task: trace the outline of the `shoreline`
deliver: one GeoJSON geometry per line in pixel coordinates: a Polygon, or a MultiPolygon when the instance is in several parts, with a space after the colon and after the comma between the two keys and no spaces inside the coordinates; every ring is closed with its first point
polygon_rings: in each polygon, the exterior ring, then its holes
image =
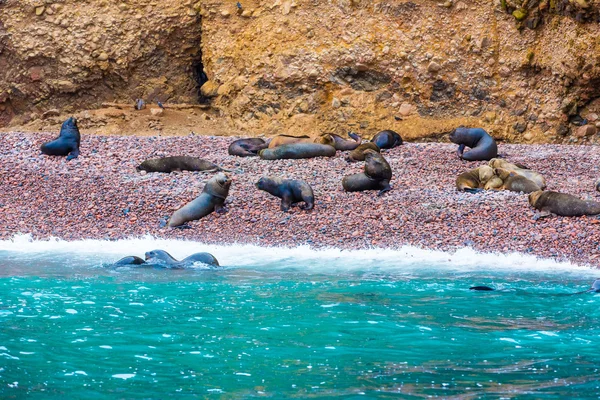
{"type": "MultiPolygon", "coordinates": [[[[306,244],[315,249],[330,247],[342,249],[400,249],[404,244],[432,250],[454,251],[467,247],[483,253],[520,253],[596,267],[600,266],[600,221],[595,217],[553,217],[532,221],[534,211],[528,204],[526,195],[508,192],[459,193],[453,184],[459,173],[484,163],[460,161],[455,155],[456,145],[445,143],[408,143],[384,153],[393,170],[392,191],[379,198],[375,192],[345,193],[341,186],[342,176],[362,171],[363,163],[347,163],[343,151],[331,158],[268,161],[228,156],[227,148],[233,137],[186,136],[181,137],[82,136],[80,158],[68,162],[63,158],[40,155],[39,146],[57,135],[49,133],[30,134],[13,132],[0,134],[0,179],[4,186],[0,194],[0,209],[5,221],[0,240],[7,240],[19,234],[29,234],[37,240],[55,237],[69,241],[81,239],[122,239],[150,235],[158,239],[185,239],[211,244],[246,244],[295,247],[306,244]],[[180,230],[159,227],[160,220],[198,195],[203,185],[214,173],[185,172],[169,174],[140,174],[134,167],[146,158],[170,155],[188,155],[202,157],[235,172],[229,173],[233,180],[227,204],[228,212],[221,215],[213,213],[199,221],[190,223],[193,229],[180,230]],[[315,192],[315,209],[307,212],[294,207],[286,214],[279,210],[280,200],[255,188],[254,183],[264,174],[307,180],[315,192]]],[[[600,194],[594,190],[594,182],[600,175],[600,148],[595,146],[541,145],[510,145],[501,143],[498,150],[508,160],[522,163],[543,174],[548,182],[548,190],[557,190],[600,201],[600,194]]]]}

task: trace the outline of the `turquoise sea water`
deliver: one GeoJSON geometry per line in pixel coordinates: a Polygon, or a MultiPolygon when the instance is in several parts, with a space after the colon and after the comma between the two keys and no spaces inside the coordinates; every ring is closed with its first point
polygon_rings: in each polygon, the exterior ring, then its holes
{"type": "Polygon", "coordinates": [[[0,243],[0,398],[112,399],[217,398],[422,398],[432,396],[447,398],[597,398],[600,394],[600,331],[598,325],[600,294],[567,295],[587,288],[599,274],[586,268],[517,256],[480,256],[467,250],[455,255],[422,251],[313,252],[307,249],[262,249],[254,247],[208,247],[198,244],[141,241],[128,243],[30,244],[0,243]],[[171,250],[178,258],[195,251],[210,250],[226,266],[217,272],[200,269],[183,271],[112,269],[103,265],[128,254],[143,255],[142,245],[171,250]],[[494,292],[469,292],[471,285],[490,285],[504,290],[494,292]]]}

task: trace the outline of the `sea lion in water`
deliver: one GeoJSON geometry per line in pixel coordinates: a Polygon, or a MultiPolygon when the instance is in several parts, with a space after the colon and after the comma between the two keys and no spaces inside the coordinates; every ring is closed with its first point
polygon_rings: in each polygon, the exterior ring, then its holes
{"type": "Polygon", "coordinates": [[[247,157],[258,156],[259,151],[268,147],[268,142],[260,138],[247,138],[236,140],[231,143],[228,149],[228,154],[243,157],[247,157]]]}
{"type": "Polygon", "coordinates": [[[403,144],[403,140],[399,134],[391,130],[384,130],[377,133],[371,140],[371,142],[377,145],[381,149],[390,149],[399,146],[403,144]]]}
{"type": "Polygon", "coordinates": [[[531,193],[542,189],[535,183],[535,182],[512,171],[505,170],[501,168],[494,169],[495,174],[502,180],[502,186],[498,189],[503,190],[507,190],[515,192],[531,193]]]}
{"type": "Polygon", "coordinates": [[[496,158],[494,158],[489,161],[488,165],[493,168],[497,169],[499,168],[505,170],[509,172],[513,172],[526,178],[534,182],[542,190],[546,188],[546,183],[545,179],[541,174],[526,167],[520,164],[516,164],[508,162],[508,161],[496,158]]]}
{"type": "Polygon", "coordinates": [[[572,195],[553,191],[545,191],[539,190],[529,194],[528,200],[531,206],[540,211],[539,217],[545,217],[553,214],[561,216],[572,216],[595,215],[600,214],[600,203],[594,201],[582,200],[572,195]]]}
{"type": "Polygon", "coordinates": [[[460,144],[457,153],[459,157],[465,160],[470,161],[490,160],[491,159],[497,157],[497,145],[494,139],[484,130],[480,128],[474,128],[458,127],[451,132],[449,138],[453,143],[460,144]],[[465,146],[470,147],[470,151],[464,153],[465,146]]]}
{"type": "Polygon", "coordinates": [[[41,150],[43,154],[54,156],[67,156],[67,161],[78,157],[80,153],[79,149],[81,137],[77,124],[77,118],[71,117],[64,122],[63,123],[58,138],[41,146],[41,150]]]}
{"type": "Polygon", "coordinates": [[[206,252],[196,253],[191,255],[180,261],[177,260],[164,250],[154,250],[145,253],[145,263],[155,266],[159,266],[172,269],[181,269],[192,266],[195,263],[201,263],[206,264],[212,267],[218,267],[220,262],[211,254],[206,252]]]}
{"type": "Polygon", "coordinates": [[[378,196],[392,189],[389,183],[392,177],[392,171],[390,165],[381,154],[373,150],[369,149],[365,151],[365,168],[364,173],[359,173],[351,175],[345,176],[342,181],[343,189],[349,192],[371,190],[380,190],[378,196]]]}
{"type": "Polygon", "coordinates": [[[117,267],[120,266],[141,265],[145,264],[145,262],[142,258],[135,256],[128,256],[119,260],[112,265],[117,267]]]}
{"type": "Polygon", "coordinates": [[[282,135],[278,135],[272,138],[268,145],[269,150],[270,149],[284,145],[299,143],[313,143],[325,145],[334,146],[335,142],[334,138],[328,134],[323,135],[315,138],[312,138],[306,135],[300,136],[282,135]]]}
{"type": "Polygon", "coordinates": [[[139,171],[169,173],[176,171],[202,171],[206,172],[223,171],[228,171],[206,160],[197,157],[183,156],[174,156],[170,157],[165,157],[146,160],[135,168],[139,171]]]}
{"type": "Polygon", "coordinates": [[[294,180],[275,177],[261,177],[256,184],[256,187],[273,195],[282,199],[281,204],[281,211],[288,211],[292,204],[294,204],[302,201],[306,204],[300,207],[301,209],[310,210],[314,208],[314,196],[313,191],[310,185],[304,181],[300,180],[294,180]]]}
{"type": "Polygon", "coordinates": [[[220,213],[224,211],[224,203],[229,191],[232,180],[228,176],[223,173],[218,173],[206,183],[201,194],[195,199],[173,213],[168,222],[168,227],[179,227],[190,221],[198,220],[215,211],[220,213]]]}
{"type": "MultiPolygon", "coordinates": [[[[600,291],[600,279],[595,279],[590,288],[586,290],[573,293],[565,294],[568,295],[574,295],[588,293],[599,293],[600,291]]],[[[497,289],[487,286],[474,286],[469,288],[469,290],[482,291],[494,291],[497,289]]],[[[559,295],[566,295],[564,294],[556,294],[559,295]]]]}
{"type": "Polygon", "coordinates": [[[358,146],[357,148],[350,152],[347,158],[347,161],[351,162],[356,161],[364,161],[365,159],[365,153],[364,155],[365,150],[370,149],[376,151],[376,152],[380,152],[380,151],[379,147],[375,144],[371,142],[367,142],[358,146]]]}
{"type": "Polygon", "coordinates": [[[346,151],[350,150],[354,150],[360,145],[362,141],[361,137],[357,134],[353,132],[348,132],[348,136],[354,140],[343,139],[342,137],[336,134],[330,134],[334,141],[334,146],[337,150],[346,151]]]}
{"type": "Polygon", "coordinates": [[[496,176],[495,176],[493,168],[486,165],[469,170],[459,175],[456,180],[456,187],[458,191],[464,191],[473,193],[482,191],[483,189],[488,190],[499,187],[504,183],[496,176]]]}
{"type": "Polygon", "coordinates": [[[289,159],[298,159],[320,157],[330,157],[335,156],[336,150],[333,146],[313,143],[293,143],[272,148],[264,149],[259,151],[260,158],[266,160],[289,159]]]}

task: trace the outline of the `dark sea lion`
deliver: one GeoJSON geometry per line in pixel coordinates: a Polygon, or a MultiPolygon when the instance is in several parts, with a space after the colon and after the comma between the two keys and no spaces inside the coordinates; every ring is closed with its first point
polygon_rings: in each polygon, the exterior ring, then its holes
{"type": "MultiPolygon", "coordinates": [[[[566,294],[562,293],[555,294],[553,295],[560,296],[566,296],[582,294],[589,293],[600,293],[600,279],[595,279],[590,288],[586,290],[573,293],[566,294]]],[[[469,290],[482,291],[494,291],[497,289],[487,286],[474,286],[469,288],[469,290]]],[[[499,290],[502,291],[508,291],[506,290],[499,290]]]]}
{"type": "Polygon", "coordinates": [[[473,193],[482,191],[484,189],[488,190],[502,185],[503,181],[492,181],[496,184],[488,185],[489,181],[495,178],[494,169],[486,165],[480,167],[469,170],[459,175],[456,180],[456,187],[458,191],[464,191],[473,193]]]}
{"type": "Polygon", "coordinates": [[[279,146],[274,148],[263,149],[259,151],[259,157],[265,160],[290,159],[298,159],[320,157],[330,157],[335,156],[336,150],[333,146],[313,143],[296,143],[279,146]]]}
{"type": "Polygon", "coordinates": [[[539,217],[545,217],[553,214],[561,216],[572,216],[595,215],[600,214],[600,203],[594,201],[582,200],[572,195],[553,191],[544,191],[541,190],[530,193],[528,199],[531,206],[540,211],[539,217]]]}
{"type": "Polygon", "coordinates": [[[384,130],[377,133],[371,140],[371,142],[377,145],[381,149],[390,149],[399,146],[403,144],[403,140],[399,134],[391,130],[384,130]]]}
{"type": "Polygon", "coordinates": [[[219,212],[225,211],[223,207],[232,181],[228,176],[223,173],[218,173],[206,183],[201,194],[195,199],[173,213],[168,223],[168,227],[179,227],[188,222],[200,219],[214,211],[219,212]]]}
{"type": "Polygon", "coordinates": [[[189,267],[196,263],[202,263],[214,267],[218,267],[220,262],[211,254],[206,252],[196,253],[191,255],[180,261],[177,260],[164,250],[154,250],[145,253],[145,263],[155,266],[164,266],[165,268],[176,269],[181,269],[189,267]]]}
{"type": "Polygon", "coordinates": [[[493,291],[496,289],[486,286],[472,286],[474,287],[470,287],[469,290],[484,291],[493,291]]]}
{"type": "Polygon", "coordinates": [[[135,168],[139,171],[169,173],[176,171],[203,171],[207,172],[220,171],[228,171],[206,160],[197,157],[183,156],[174,156],[170,157],[165,157],[146,160],[135,168]]]}
{"type": "Polygon", "coordinates": [[[375,144],[371,142],[367,142],[358,146],[357,148],[350,152],[347,158],[347,161],[351,162],[358,161],[363,161],[365,160],[365,156],[364,152],[369,149],[377,152],[381,152],[380,151],[379,147],[375,144]]]}
{"type": "Polygon", "coordinates": [[[249,157],[258,156],[259,151],[268,147],[268,143],[264,140],[260,138],[248,138],[236,140],[231,143],[228,149],[228,154],[243,157],[249,157]]]}
{"type": "Polygon", "coordinates": [[[364,173],[361,173],[345,176],[342,181],[343,189],[349,192],[371,190],[380,190],[378,196],[392,189],[389,183],[392,177],[392,171],[390,165],[381,154],[373,150],[369,149],[365,151],[365,168],[364,173]]]}
{"type": "Polygon", "coordinates": [[[356,149],[360,145],[362,141],[361,137],[357,134],[353,132],[348,132],[348,136],[354,140],[343,139],[342,137],[336,134],[330,134],[334,141],[334,146],[336,150],[347,151],[356,149]]]}
{"type": "Polygon", "coordinates": [[[499,168],[511,172],[513,172],[526,178],[534,182],[541,190],[545,189],[546,185],[545,178],[541,174],[526,167],[521,164],[515,163],[511,163],[502,159],[494,158],[487,164],[491,167],[497,169],[499,168]]]}
{"type": "Polygon", "coordinates": [[[273,148],[285,145],[299,143],[314,143],[318,144],[334,146],[335,141],[333,137],[328,134],[323,135],[315,138],[305,135],[301,136],[281,135],[278,135],[272,138],[268,144],[268,148],[273,148]]]}
{"type": "Polygon", "coordinates": [[[451,132],[449,138],[453,143],[460,144],[457,153],[460,158],[469,161],[490,160],[493,158],[497,157],[497,145],[494,139],[484,130],[480,128],[474,128],[458,127],[451,132]],[[464,153],[465,146],[470,147],[470,151],[464,153]]]}
{"type": "Polygon", "coordinates": [[[261,177],[256,184],[256,187],[273,195],[282,199],[281,204],[281,211],[288,211],[292,204],[300,202],[305,202],[305,206],[300,206],[301,209],[310,210],[314,208],[314,196],[313,191],[310,185],[304,181],[298,180],[285,179],[276,177],[261,177]]]}
{"type": "Polygon", "coordinates": [[[145,264],[145,262],[142,258],[135,256],[128,256],[119,260],[112,265],[115,266],[121,266],[140,265],[145,264]]]}
{"type": "Polygon", "coordinates": [[[71,117],[62,124],[59,137],[52,141],[44,144],[40,147],[43,154],[54,156],[67,156],[67,161],[78,157],[80,153],[79,149],[81,137],[77,124],[76,118],[71,117]]]}
{"type": "Polygon", "coordinates": [[[515,192],[531,193],[542,189],[533,181],[512,171],[505,170],[501,168],[494,169],[495,174],[503,181],[502,186],[498,189],[503,190],[507,190],[515,192]]]}

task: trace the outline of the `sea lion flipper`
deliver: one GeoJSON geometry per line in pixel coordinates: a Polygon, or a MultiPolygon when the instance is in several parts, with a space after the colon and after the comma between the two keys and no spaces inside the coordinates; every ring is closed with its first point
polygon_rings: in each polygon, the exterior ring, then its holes
{"type": "Polygon", "coordinates": [[[69,161],[78,157],[80,153],[78,148],[70,152],[66,159],[68,161],[69,161]]]}
{"type": "Polygon", "coordinates": [[[385,193],[392,190],[392,187],[390,186],[388,181],[383,181],[380,183],[383,188],[378,192],[378,196],[382,196],[385,193]]]}
{"type": "Polygon", "coordinates": [[[458,157],[462,159],[463,158],[463,154],[466,146],[464,144],[460,144],[457,150],[457,153],[458,157]]]}
{"type": "Polygon", "coordinates": [[[290,193],[286,193],[282,195],[281,207],[281,211],[286,212],[289,210],[292,204],[292,197],[290,193]]]}

